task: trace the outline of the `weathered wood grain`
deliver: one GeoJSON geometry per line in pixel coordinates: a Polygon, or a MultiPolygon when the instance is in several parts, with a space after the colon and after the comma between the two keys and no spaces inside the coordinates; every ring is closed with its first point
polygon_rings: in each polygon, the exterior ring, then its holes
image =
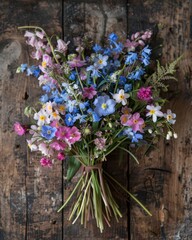
{"type": "Polygon", "coordinates": [[[39,157],[28,152],[26,143],[24,138],[17,137],[13,132],[13,123],[16,121],[27,122],[22,112],[26,106],[32,104],[40,95],[37,79],[27,77],[23,74],[16,75],[16,68],[22,63],[34,64],[29,55],[29,50],[24,42],[23,32],[17,30],[17,27],[23,25],[37,25],[43,27],[51,33],[56,32],[61,32],[61,22],[62,6],[61,1],[1,1],[0,6],[0,14],[1,18],[0,31],[0,73],[1,118],[0,144],[1,150],[0,173],[0,240],[22,240],[27,239],[32,240],[49,239],[53,239],[57,240],[62,239],[62,214],[58,214],[56,211],[62,199],[62,183],[61,166],[57,165],[51,170],[47,171],[41,168],[39,162],[39,157]]]}
{"type": "MultiPolygon", "coordinates": [[[[101,41],[109,33],[114,32],[118,34],[121,38],[125,38],[127,31],[127,5],[125,0],[116,1],[114,0],[109,0],[107,1],[64,1],[64,35],[66,39],[70,39],[73,43],[74,38],[85,35],[91,38],[97,42],[101,41]]],[[[70,206],[68,206],[64,212],[64,235],[65,239],[127,239],[128,237],[127,214],[126,202],[117,196],[117,199],[120,205],[123,216],[119,223],[116,223],[115,218],[111,223],[112,227],[110,228],[106,226],[104,233],[101,234],[95,225],[94,219],[88,226],[86,230],[81,226],[79,222],[71,226],[71,222],[67,221],[70,206]]],[[[115,155],[111,156],[107,164],[107,170],[124,185],[127,186],[127,162],[120,167],[116,167],[118,163],[118,154],[113,154],[115,155]]],[[[72,185],[66,186],[65,193],[65,199],[73,187],[74,181],[72,185]]]]}
{"type": "Polygon", "coordinates": [[[179,81],[170,83],[170,90],[167,96],[170,100],[166,108],[172,108],[177,115],[177,122],[175,126],[178,136],[178,140],[165,141],[161,140],[156,150],[151,152],[148,157],[143,157],[140,153],[141,163],[138,167],[131,166],[130,175],[130,180],[131,190],[139,197],[152,213],[152,217],[145,216],[141,209],[134,205],[131,210],[131,239],[149,239],[153,240],[158,239],[192,239],[191,222],[192,215],[191,212],[191,201],[192,193],[190,188],[192,167],[191,160],[192,153],[191,142],[192,129],[191,128],[192,121],[191,90],[191,67],[192,51],[191,28],[192,1],[173,1],[169,0],[159,1],[148,0],[142,1],[135,1],[129,0],[129,9],[128,13],[129,19],[129,31],[142,30],[147,28],[158,29],[157,37],[159,40],[153,43],[161,42],[163,44],[162,51],[162,63],[170,62],[183,54],[183,57],[179,64],[177,76],[179,81]],[[159,212],[164,204],[164,235],[160,228],[161,223],[160,221],[159,212]]]}

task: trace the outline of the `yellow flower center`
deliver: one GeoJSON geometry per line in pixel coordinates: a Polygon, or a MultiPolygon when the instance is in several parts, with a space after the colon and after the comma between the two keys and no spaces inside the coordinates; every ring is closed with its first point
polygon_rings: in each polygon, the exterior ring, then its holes
{"type": "Polygon", "coordinates": [[[153,108],[151,111],[150,109],[150,114],[153,114],[151,115],[155,114],[155,110],[153,108]]]}
{"type": "Polygon", "coordinates": [[[42,115],[38,118],[42,121],[43,121],[47,118],[43,115],[42,115]]]}
{"type": "Polygon", "coordinates": [[[42,63],[42,67],[45,68],[47,64],[44,60],[42,63]]]}
{"type": "Polygon", "coordinates": [[[65,107],[63,106],[59,106],[59,110],[62,111],[66,110],[65,109],[65,107]]]}
{"type": "Polygon", "coordinates": [[[123,96],[122,94],[118,97],[123,100],[125,98],[124,95],[123,96]]]}
{"type": "Polygon", "coordinates": [[[47,130],[47,134],[51,134],[51,131],[49,130],[47,130]]]}
{"type": "Polygon", "coordinates": [[[101,106],[103,110],[104,108],[104,111],[107,107],[107,104],[105,103],[104,102],[101,106]]]}
{"type": "Polygon", "coordinates": [[[100,59],[98,62],[100,64],[104,63],[102,62],[104,61],[100,59]]]}
{"type": "Polygon", "coordinates": [[[170,120],[172,119],[172,116],[171,115],[167,115],[167,119],[170,120]]]}
{"type": "Polygon", "coordinates": [[[139,123],[137,122],[139,121],[135,119],[133,122],[135,124],[139,123]]]}
{"type": "Polygon", "coordinates": [[[53,118],[57,118],[58,114],[55,112],[52,113],[53,118]]]}
{"type": "Polygon", "coordinates": [[[123,116],[122,119],[121,119],[123,124],[125,124],[126,123],[128,119],[127,120],[127,116],[123,116]]]}

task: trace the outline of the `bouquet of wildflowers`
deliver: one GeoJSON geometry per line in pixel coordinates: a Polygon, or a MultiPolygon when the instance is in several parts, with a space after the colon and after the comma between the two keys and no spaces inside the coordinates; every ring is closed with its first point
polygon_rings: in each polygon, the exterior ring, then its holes
{"type": "Polygon", "coordinates": [[[151,213],[143,206],[141,202],[116,181],[111,175],[103,170],[102,163],[107,160],[107,156],[117,148],[129,154],[138,163],[137,159],[129,148],[144,145],[150,145],[158,135],[164,136],[169,140],[171,136],[178,137],[171,126],[175,123],[176,116],[170,109],[162,113],[162,107],[166,101],[160,95],[160,90],[167,90],[166,79],[174,79],[173,75],[177,61],[163,67],[157,61],[157,71],[149,75],[148,71],[150,64],[151,50],[150,45],[151,31],[137,32],[124,41],[120,41],[117,35],[110,33],[103,46],[93,43],[87,39],[80,39],[73,53],[68,50],[69,44],[56,37],[54,44],[42,28],[29,26],[21,28],[30,28],[34,31],[26,31],[27,44],[34,48],[30,56],[39,62],[34,66],[22,65],[16,71],[20,73],[26,72],[28,76],[32,75],[38,79],[39,85],[44,92],[35,107],[30,106],[25,108],[25,114],[31,118],[31,125],[27,127],[17,122],[14,126],[15,130],[19,135],[28,134],[27,144],[32,151],[38,151],[43,155],[39,163],[45,167],[52,167],[55,161],[68,161],[67,177],[70,181],[80,168],[80,177],[72,192],[60,210],[64,208],[74,194],[76,194],[76,199],[73,205],[69,218],[74,224],[79,217],[84,227],[90,219],[95,218],[97,226],[103,231],[104,222],[110,226],[110,219],[114,217],[118,220],[121,215],[119,208],[109,184],[109,180],[122,189],[131,197],[149,214],[151,213]]]}

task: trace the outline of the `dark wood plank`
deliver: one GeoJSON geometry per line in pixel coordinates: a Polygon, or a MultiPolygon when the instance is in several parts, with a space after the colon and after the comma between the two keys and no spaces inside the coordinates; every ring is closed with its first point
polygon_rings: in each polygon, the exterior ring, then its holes
{"type": "Polygon", "coordinates": [[[50,33],[61,33],[61,25],[62,5],[61,1],[21,1],[1,1],[0,6],[0,14],[1,18],[0,31],[0,69],[1,74],[0,78],[1,114],[1,138],[0,142],[1,150],[0,173],[0,240],[22,240],[26,239],[33,240],[48,239],[57,240],[62,239],[62,215],[55,212],[61,203],[62,197],[62,176],[61,167],[58,163],[52,170],[41,169],[39,162],[39,156],[31,154],[27,151],[27,145],[24,138],[17,137],[13,132],[13,123],[16,121],[26,122],[27,120],[22,113],[26,105],[30,105],[38,99],[40,95],[38,83],[36,79],[27,77],[23,75],[16,75],[16,68],[22,63],[33,64],[33,60],[29,57],[29,50],[24,41],[23,32],[17,30],[17,26],[28,25],[37,25],[42,27],[50,33]]]}
{"type": "Polygon", "coordinates": [[[167,105],[167,108],[171,108],[177,115],[177,122],[174,128],[178,134],[178,139],[167,142],[162,140],[159,142],[157,150],[153,151],[146,157],[139,155],[141,164],[137,167],[131,165],[130,177],[131,191],[135,193],[143,202],[148,209],[152,212],[153,216],[151,217],[146,216],[141,209],[132,204],[131,213],[131,239],[149,239],[153,240],[158,239],[165,239],[160,229],[161,223],[159,213],[165,217],[164,226],[166,239],[191,239],[192,234],[191,227],[191,221],[192,217],[191,210],[191,201],[192,193],[190,189],[191,181],[191,170],[192,166],[191,162],[191,138],[192,134],[191,123],[192,110],[191,101],[191,62],[192,52],[191,27],[192,1],[173,1],[169,0],[159,1],[151,1],[129,0],[129,9],[128,13],[129,19],[129,28],[130,32],[141,30],[151,27],[155,32],[158,28],[157,38],[154,43],[154,45],[159,42],[163,43],[161,63],[172,61],[182,54],[184,54],[182,60],[180,61],[177,76],[179,80],[178,83],[170,82],[170,90],[167,96],[170,101],[167,105]],[[160,211],[163,204],[165,209],[163,213],[160,211]]]}
{"type": "MultiPolygon", "coordinates": [[[[91,38],[95,41],[99,43],[108,33],[114,32],[118,34],[122,38],[126,36],[127,30],[127,7],[126,0],[114,1],[116,0],[98,1],[70,1],[66,0],[64,3],[64,35],[66,39],[70,39],[73,43],[73,37],[83,36],[86,35],[91,38]]],[[[73,225],[67,220],[70,208],[70,206],[66,207],[64,211],[64,237],[66,240],[71,239],[118,239],[128,239],[127,212],[126,202],[121,200],[117,198],[120,205],[123,216],[119,223],[116,223],[114,218],[111,224],[113,226],[110,228],[106,226],[102,235],[96,227],[95,221],[90,222],[90,223],[85,230],[79,221],[73,225]]],[[[118,154],[114,154],[110,159],[110,163],[108,163],[107,168],[109,172],[116,178],[121,181],[122,184],[126,186],[127,182],[127,163],[117,168],[118,160],[118,154]]],[[[65,200],[73,188],[75,183],[76,179],[73,179],[73,184],[67,185],[65,191],[65,200]]]]}

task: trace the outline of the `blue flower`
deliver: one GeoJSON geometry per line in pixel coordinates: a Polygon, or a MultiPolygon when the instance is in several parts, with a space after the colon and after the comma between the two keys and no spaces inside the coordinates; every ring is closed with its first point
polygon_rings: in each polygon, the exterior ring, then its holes
{"type": "Polygon", "coordinates": [[[137,144],[138,141],[143,139],[143,135],[141,133],[135,132],[130,128],[128,128],[123,131],[123,135],[126,135],[130,140],[131,138],[131,142],[134,143],[136,142],[137,144]]]}
{"type": "Polygon", "coordinates": [[[85,70],[89,71],[93,71],[92,72],[91,76],[94,77],[100,77],[99,68],[99,66],[95,64],[93,65],[92,65],[86,68],[88,69],[85,70]]]}
{"type": "Polygon", "coordinates": [[[126,92],[130,92],[132,89],[132,84],[125,84],[124,87],[124,91],[126,92]]]}
{"type": "Polygon", "coordinates": [[[67,101],[66,106],[69,112],[72,113],[73,112],[77,102],[76,100],[68,100],[68,103],[67,101]]]}
{"type": "Polygon", "coordinates": [[[106,55],[110,56],[111,54],[112,53],[110,48],[106,48],[106,50],[105,48],[103,54],[106,55]]]}
{"type": "Polygon", "coordinates": [[[26,64],[21,64],[20,69],[20,70],[22,73],[26,70],[28,65],[26,64]]]}
{"type": "Polygon", "coordinates": [[[108,98],[110,97],[106,95],[104,96],[99,96],[99,97],[95,99],[94,104],[96,106],[94,110],[96,114],[98,114],[99,117],[104,116],[106,116],[115,112],[115,108],[116,102],[112,99],[108,98]]]}
{"type": "Polygon", "coordinates": [[[33,71],[33,75],[37,78],[39,77],[40,73],[40,69],[38,67],[33,71]]]}
{"type": "Polygon", "coordinates": [[[79,120],[80,123],[82,123],[86,122],[85,117],[86,119],[87,115],[82,115],[78,113],[74,118],[74,122],[78,120],[79,120]]]}
{"type": "Polygon", "coordinates": [[[142,51],[141,56],[142,54],[142,56],[141,60],[144,65],[145,66],[149,65],[150,61],[151,50],[147,45],[142,51]]]}
{"type": "Polygon", "coordinates": [[[93,50],[97,53],[102,50],[101,46],[97,44],[95,44],[93,48],[93,50]]]}
{"type": "Polygon", "coordinates": [[[74,81],[76,78],[76,72],[72,71],[69,77],[69,80],[74,81]]]}
{"type": "Polygon", "coordinates": [[[42,88],[42,90],[48,93],[52,90],[51,89],[49,85],[44,85],[42,88]]]}
{"type": "Polygon", "coordinates": [[[96,61],[94,65],[96,64],[97,67],[98,65],[98,69],[102,69],[103,67],[107,66],[107,64],[108,56],[106,55],[102,56],[104,55],[99,54],[97,58],[96,57],[96,61]]]}
{"type": "Polygon", "coordinates": [[[47,94],[44,94],[46,95],[42,95],[40,98],[40,101],[43,103],[45,103],[49,101],[49,98],[47,94]]]}
{"type": "Polygon", "coordinates": [[[115,46],[115,48],[113,48],[113,52],[117,54],[122,52],[123,48],[124,47],[122,43],[118,43],[114,42],[115,46]]]}
{"type": "Polygon", "coordinates": [[[120,85],[124,85],[125,84],[127,79],[126,78],[125,76],[120,76],[119,79],[119,83],[120,85]]]}
{"type": "Polygon", "coordinates": [[[73,126],[75,121],[74,116],[71,114],[69,113],[65,115],[65,124],[68,126],[73,126]]]}
{"type": "Polygon", "coordinates": [[[96,112],[94,112],[91,108],[86,111],[91,114],[92,114],[92,121],[95,122],[99,122],[101,119],[96,112]]]}
{"type": "Polygon", "coordinates": [[[128,75],[128,78],[134,80],[140,80],[142,75],[146,72],[141,68],[138,69],[135,70],[135,71],[128,75]]]}
{"type": "Polygon", "coordinates": [[[118,40],[118,36],[114,33],[110,33],[112,34],[109,34],[108,39],[110,42],[116,42],[118,40]]]}
{"type": "Polygon", "coordinates": [[[50,140],[54,138],[55,136],[55,134],[57,130],[55,127],[51,127],[51,126],[44,125],[43,127],[42,125],[41,136],[48,140],[50,140]]]}
{"type": "Polygon", "coordinates": [[[130,51],[126,59],[125,64],[130,65],[134,63],[138,58],[138,57],[137,53],[131,52],[130,51]]]}
{"type": "Polygon", "coordinates": [[[35,66],[30,66],[32,67],[28,67],[27,70],[27,76],[33,75],[33,74],[35,70],[35,66]]]}

